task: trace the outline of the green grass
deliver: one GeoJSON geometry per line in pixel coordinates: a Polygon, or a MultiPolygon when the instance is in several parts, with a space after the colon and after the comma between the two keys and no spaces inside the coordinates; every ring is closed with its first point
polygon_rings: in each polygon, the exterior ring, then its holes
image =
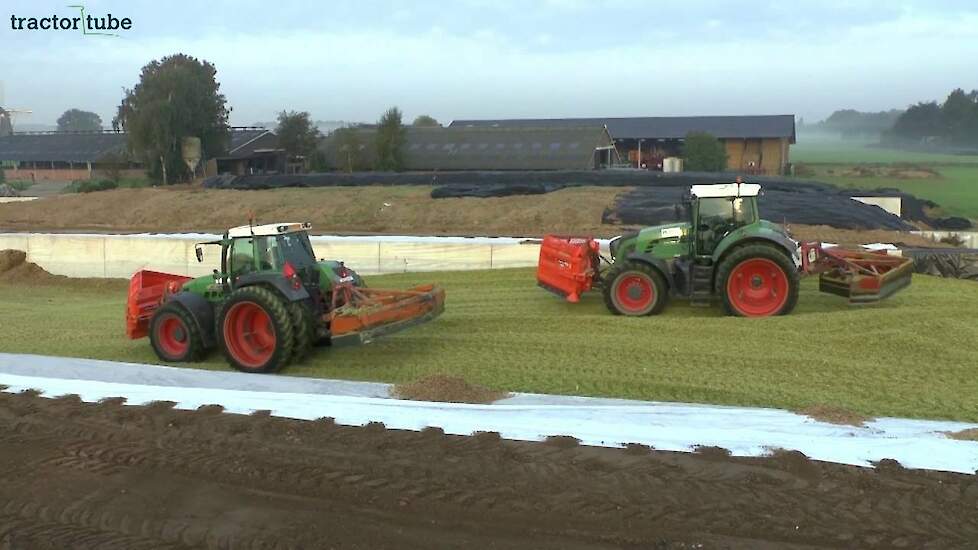
{"type": "Polygon", "coordinates": [[[855,142],[835,142],[803,141],[791,147],[791,159],[793,163],[806,165],[809,169],[814,170],[814,175],[804,177],[843,187],[866,189],[894,188],[937,203],[943,215],[958,216],[978,220],[978,156],[925,153],[867,147],[865,143],[855,142]],[[941,177],[921,179],[904,179],[888,177],[848,177],[829,174],[830,170],[838,173],[852,166],[874,164],[912,164],[925,166],[938,172],[941,177]]]}
{"type": "Polygon", "coordinates": [[[900,179],[873,177],[868,178],[858,177],[846,177],[827,175],[817,166],[818,175],[814,179],[842,187],[849,187],[865,189],[873,189],[878,187],[895,188],[921,198],[930,200],[938,204],[945,215],[961,216],[972,219],[978,219],[978,164],[939,165],[934,168],[940,173],[941,178],[915,179],[900,179]]]}
{"type": "MultiPolygon", "coordinates": [[[[294,375],[393,382],[410,381],[431,373],[446,373],[502,390],[605,396],[799,409],[819,403],[841,407],[870,416],[901,416],[978,421],[978,326],[973,313],[978,310],[978,283],[916,276],[912,287],[878,305],[850,308],[842,298],[817,293],[815,280],[805,280],[797,312],[787,317],[753,320],[725,317],[718,308],[693,308],[681,301],[671,302],[662,315],[652,318],[623,318],[609,314],[597,293],[588,294],[580,304],[568,304],[535,287],[532,269],[486,272],[410,274],[368,278],[373,286],[401,287],[436,280],[448,289],[447,312],[436,321],[362,347],[319,349],[305,364],[290,366],[284,373],[294,375]]],[[[130,341],[124,337],[124,288],[109,290],[0,285],[0,350],[13,353],[34,353],[139,362],[157,362],[147,340],[130,341]]],[[[217,352],[200,368],[229,369],[217,352]]]]}
{"type": "Polygon", "coordinates": [[[851,141],[807,141],[802,138],[790,148],[790,160],[795,163],[816,164],[914,163],[937,164],[978,164],[978,155],[959,155],[909,151],[872,147],[867,142],[851,141]]]}

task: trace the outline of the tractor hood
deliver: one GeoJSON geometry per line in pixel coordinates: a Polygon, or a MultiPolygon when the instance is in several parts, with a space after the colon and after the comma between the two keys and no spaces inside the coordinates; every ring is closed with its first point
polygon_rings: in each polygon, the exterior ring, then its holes
{"type": "Polygon", "coordinates": [[[613,239],[609,244],[609,248],[613,257],[629,253],[637,249],[644,250],[651,244],[663,242],[677,242],[690,232],[690,224],[685,222],[674,223],[647,227],[635,232],[627,233],[613,239]]]}

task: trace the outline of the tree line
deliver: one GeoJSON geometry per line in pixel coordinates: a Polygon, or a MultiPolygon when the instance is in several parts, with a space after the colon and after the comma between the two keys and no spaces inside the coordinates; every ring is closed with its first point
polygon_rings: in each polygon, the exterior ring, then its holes
{"type": "Polygon", "coordinates": [[[978,146],[978,89],[967,92],[959,88],[952,91],[941,104],[936,101],[920,102],[908,108],[895,122],[892,128],[883,134],[884,143],[906,144],[929,143],[952,146],[978,146]]]}

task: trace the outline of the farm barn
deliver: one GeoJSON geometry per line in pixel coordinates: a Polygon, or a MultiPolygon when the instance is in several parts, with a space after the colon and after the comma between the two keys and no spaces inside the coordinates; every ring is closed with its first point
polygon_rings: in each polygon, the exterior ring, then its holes
{"type": "Polygon", "coordinates": [[[606,126],[621,157],[626,159],[635,167],[645,167],[651,170],[662,170],[664,158],[680,156],[683,141],[689,132],[706,132],[718,138],[726,148],[729,170],[750,174],[781,175],[788,169],[790,145],[796,142],[794,115],[764,115],[760,116],[706,116],[591,118],[517,119],[457,120],[450,124],[449,128],[560,128],[590,126],[606,126]]]}
{"type": "MultiPolygon", "coordinates": [[[[606,128],[598,124],[576,126],[495,128],[491,127],[406,127],[403,151],[406,170],[419,171],[456,170],[590,170],[603,168],[619,163],[619,158],[614,143],[606,128]]],[[[369,127],[354,128],[359,151],[355,156],[350,149],[351,143],[341,143],[336,132],[324,139],[321,146],[331,166],[341,170],[352,170],[373,164],[376,129],[369,127]]]]}

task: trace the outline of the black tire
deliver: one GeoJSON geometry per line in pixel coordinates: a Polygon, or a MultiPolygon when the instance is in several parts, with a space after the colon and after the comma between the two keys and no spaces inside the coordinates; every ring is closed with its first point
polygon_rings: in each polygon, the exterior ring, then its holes
{"type": "Polygon", "coordinates": [[[668,301],[668,287],[662,275],[654,268],[646,264],[637,262],[625,262],[610,269],[603,278],[603,295],[606,306],[614,315],[639,316],[654,315],[660,313],[668,301]],[[620,285],[637,280],[646,290],[651,289],[650,295],[641,292],[634,303],[628,303],[628,298],[619,293],[620,285]],[[647,303],[642,302],[643,298],[648,298],[647,303]]]}
{"type": "Polygon", "coordinates": [[[151,344],[157,356],[162,360],[168,362],[193,362],[200,361],[206,353],[203,337],[194,318],[185,307],[178,303],[172,301],[164,304],[155,311],[151,319],[149,334],[151,344]]]}
{"type": "Polygon", "coordinates": [[[288,305],[289,313],[293,324],[294,340],[293,357],[292,362],[296,363],[300,362],[306,358],[310,352],[315,342],[314,334],[315,329],[313,316],[307,307],[301,302],[293,302],[288,305]]]}
{"type": "Polygon", "coordinates": [[[716,280],[716,292],[722,296],[725,311],[729,315],[737,316],[760,317],[778,315],[785,315],[791,312],[797,304],[799,292],[799,275],[793,260],[785,251],[772,245],[754,244],[737,248],[722,260],[718,268],[716,280]],[[775,264],[781,271],[781,275],[775,274],[773,278],[783,276],[787,297],[781,302],[775,293],[770,294],[776,299],[771,301],[771,310],[758,314],[757,311],[751,312],[744,308],[743,299],[732,296],[732,291],[731,277],[735,275],[735,270],[744,263],[753,260],[763,260],[775,264]]]}
{"type": "Polygon", "coordinates": [[[279,371],[291,362],[295,346],[295,331],[287,302],[276,292],[262,287],[250,286],[235,290],[228,298],[221,309],[216,330],[220,347],[225,357],[231,366],[244,372],[255,373],[270,373],[279,371]],[[263,328],[264,335],[240,334],[227,323],[238,321],[238,315],[246,316],[250,312],[256,314],[259,310],[267,316],[268,322],[263,328]],[[269,354],[267,343],[263,348],[257,341],[263,337],[274,337],[269,354]]]}

